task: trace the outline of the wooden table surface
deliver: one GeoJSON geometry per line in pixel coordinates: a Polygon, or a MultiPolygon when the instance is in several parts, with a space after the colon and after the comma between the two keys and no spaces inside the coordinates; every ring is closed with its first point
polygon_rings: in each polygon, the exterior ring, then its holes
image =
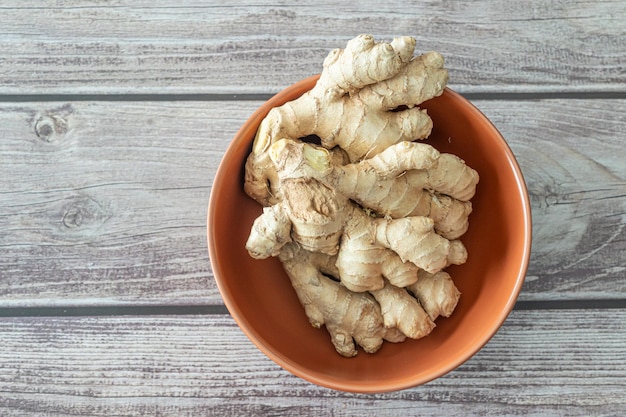
{"type": "Polygon", "coordinates": [[[269,5],[253,1],[67,1],[1,0],[0,15],[0,416],[119,416],[123,415],[270,416],[556,415],[617,416],[626,413],[626,3],[622,1],[457,1],[275,2],[269,5]],[[258,351],[230,318],[214,282],[207,253],[206,212],[213,177],[222,156],[238,127],[269,96],[296,81],[319,72],[325,54],[362,32],[386,40],[399,35],[415,36],[418,51],[437,50],[446,57],[451,87],[473,101],[503,133],[519,161],[530,192],[533,218],[533,247],[529,270],[517,305],[499,332],[480,352],[456,370],[426,385],[398,392],[376,395],[349,394],[319,387],[287,373],[258,351]]]}

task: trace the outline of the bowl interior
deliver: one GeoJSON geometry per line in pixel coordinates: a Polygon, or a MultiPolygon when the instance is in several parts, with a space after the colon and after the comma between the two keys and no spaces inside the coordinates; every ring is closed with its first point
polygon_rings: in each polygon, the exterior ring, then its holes
{"type": "Polygon", "coordinates": [[[530,209],[525,185],[519,168],[511,151],[497,130],[476,108],[449,88],[439,97],[423,103],[434,123],[433,132],[427,141],[442,152],[455,153],[480,173],[480,181],[474,198],[469,231],[461,238],[468,250],[469,258],[466,264],[447,268],[462,294],[458,305],[451,318],[439,318],[433,332],[425,338],[394,344],[386,342],[376,354],[361,352],[354,358],[343,358],[336,353],[325,330],[311,327],[279,261],[274,258],[262,261],[251,259],[244,247],[253,221],[263,209],[243,192],[243,167],[258,125],[269,109],[299,96],[314,86],[317,76],[302,81],[283,91],[262,105],[241,128],[224,156],[213,184],[209,206],[208,229],[210,259],[218,286],[227,307],[241,328],[260,350],[285,369],[307,380],[326,387],[353,392],[382,392],[402,389],[421,384],[447,373],[471,357],[493,336],[513,307],[525,276],[530,250],[530,209]]]}

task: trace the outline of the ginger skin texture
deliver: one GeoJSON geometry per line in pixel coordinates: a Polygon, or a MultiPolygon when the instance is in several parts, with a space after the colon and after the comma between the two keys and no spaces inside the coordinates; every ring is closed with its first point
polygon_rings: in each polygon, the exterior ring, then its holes
{"type": "Polygon", "coordinates": [[[338,145],[353,162],[376,154],[393,144],[406,140],[411,141],[428,137],[432,128],[432,121],[425,111],[417,107],[420,103],[441,94],[448,80],[448,72],[443,67],[444,59],[438,52],[429,52],[413,59],[416,39],[401,36],[390,43],[376,43],[370,35],[362,35],[348,42],[346,48],[333,50],[325,60],[320,78],[314,88],[297,99],[271,110],[259,127],[246,168],[245,191],[263,205],[273,204],[279,193],[275,170],[267,152],[270,146],[277,140],[287,138],[296,139],[310,135],[318,135],[324,148],[331,149],[338,145]],[[401,106],[407,107],[404,111],[391,111],[401,106]]]}
{"type": "Polygon", "coordinates": [[[357,355],[359,345],[365,352],[374,353],[387,341],[396,343],[408,338],[419,339],[434,330],[437,317],[450,317],[461,295],[445,268],[451,264],[461,265],[467,260],[468,254],[460,238],[468,230],[473,198],[479,178],[478,173],[455,155],[442,153],[431,145],[415,142],[430,136],[432,121],[420,104],[442,94],[449,77],[442,56],[434,51],[414,57],[415,39],[403,36],[390,42],[375,42],[370,35],[362,35],[348,42],[346,48],[333,50],[324,61],[322,73],[314,88],[297,99],[271,110],[259,126],[245,169],[244,191],[264,207],[263,212],[254,222],[245,248],[254,259],[278,257],[288,275],[307,316],[314,327],[325,326],[338,353],[347,357],[357,355]],[[319,138],[315,145],[302,138],[319,138]]]}
{"type": "Polygon", "coordinates": [[[331,340],[336,349],[342,356],[351,357],[357,354],[357,343],[367,352],[376,352],[385,340],[392,342],[399,342],[405,339],[404,335],[394,327],[386,327],[380,307],[369,293],[353,293],[329,277],[337,274],[333,256],[307,251],[291,242],[282,249],[279,256],[311,324],[318,328],[325,325],[331,336],[331,340]]]}

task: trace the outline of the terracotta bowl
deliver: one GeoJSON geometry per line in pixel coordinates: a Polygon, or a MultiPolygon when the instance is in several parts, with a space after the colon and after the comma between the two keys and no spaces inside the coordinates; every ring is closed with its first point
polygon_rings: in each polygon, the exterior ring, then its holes
{"type": "Polygon", "coordinates": [[[448,88],[442,95],[423,104],[434,121],[434,129],[428,141],[440,151],[457,154],[480,173],[480,181],[474,198],[469,230],[462,238],[470,256],[466,264],[447,268],[463,295],[451,318],[439,318],[433,332],[425,338],[394,344],[386,342],[376,354],[361,352],[354,358],[344,358],[336,353],[325,329],[311,327],[279,261],[274,258],[262,261],[251,259],[244,247],[253,221],[263,209],[243,192],[244,162],[249,152],[258,125],[269,109],[296,98],[313,87],[318,77],[313,76],[289,87],[266,102],[245,122],[226,151],[213,183],[208,212],[208,238],[210,259],[217,284],[227,308],[242,330],[257,347],[280,366],[301,378],[322,386],[343,391],[367,393],[395,391],[423,384],[454,370],[482,348],[498,330],[515,304],[527,270],[531,243],[531,214],[526,187],[519,167],[510,149],[501,135],[488,119],[468,101],[448,88]]]}

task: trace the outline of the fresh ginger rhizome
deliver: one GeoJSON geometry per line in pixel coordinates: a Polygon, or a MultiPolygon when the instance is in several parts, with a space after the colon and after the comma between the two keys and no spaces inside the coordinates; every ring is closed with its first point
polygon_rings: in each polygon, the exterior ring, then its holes
{"type": "Polygon", "coordinates": [[[376,42],[370,35],[362,35],[348,42],[346,48],[333,50],[324,61],[322,73],[314,88],[299,98],[271,110],[258,129],[251,152],[246,163],[244,188],[247,194],[264,206],[263,214],[254,222],[246,247],[252,257],[259,259],[275,256],[280,259],[311,324],[316,327],[325,326],[338,353],[349,358],[357,354],[357,345],[370,354],[376,352],[384,341],[400,342],[407,338],[421,338],[432,331],[439,316],[448,317],[456,307],[460,294],[445,267],[465,263],[468,253],[459,238],[465,233],[472,208],[471,203],[479,178],[477,172],[455,155],[441,153],[431,146],[417,141],[431,135],[432,121],[420,103],[442,94],[448,80],[443,58],[437,51],[414,56],[415,38],[401,37],[389,42],[376,42]],[[319,144],[312,144],[301,138],[319,137],[319,144]]]}

